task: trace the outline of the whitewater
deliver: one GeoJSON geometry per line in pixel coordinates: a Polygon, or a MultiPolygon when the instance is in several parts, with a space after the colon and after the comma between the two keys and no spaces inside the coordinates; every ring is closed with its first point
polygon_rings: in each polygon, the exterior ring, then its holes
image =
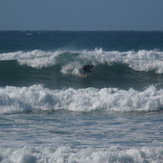
{"type": "Polygon", "coordinates": [[[63,56],[65,57],[69,55],[69,63],[65,65],[62,66],[62,68],[61,72],[64,73],[69,73],[71,70],[71,73],[79,73],[78,69],[82,67],[83,62],[93,63],[96,65],[101,64],[105,64],[112,65],[113,63],[124,64],[128,65],[128,66],[137,71],[154,71],[157,73],[163,73],[163,53],[162,51],[154,50],[146,51],[148,50],[140,50],[136,52],[134,51],[121,52],[117,51],[103,51],[103,49],[102,48],[98,49],[95,48],[95,50],[91,51],[84,50],[80,51],[64,50],[59,50],[52,52],[37,50],[26,52],[21,51],[8,53],[3,53],[0,55],[0,59],[1,61],[8,60],[16,60],[18,61],[20,65],[27,65],[36,68],[40,69],[43,68],[51,67],[63,61],[58,61],[57,57],[58,58],[63,56]],[[75,59],[71,58],[75,57],[75,59]]]}
{"type": "Polygon", "coordinates": [[[163,39],[163,31],[152,31],[150,32],[142,31],[51,31],[0,31],[0,139],[0,162],[5,163],[49,163],[53,162],[62,163],[86,163],[90,162],[97,163],[163,163],[163,141],[162,137],[163,121],[163,39]],[[82,67],[87,64],[95,64],[94,71],[85,78],[79,77],[82,71],[82,67]]]}

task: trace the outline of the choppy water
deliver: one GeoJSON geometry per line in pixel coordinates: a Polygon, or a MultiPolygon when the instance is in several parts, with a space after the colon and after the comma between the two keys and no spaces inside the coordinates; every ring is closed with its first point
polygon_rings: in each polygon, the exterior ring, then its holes
{"type": "Polygon", "coordinates": [[[86,32],[42,31],[0,31],[0,38],[0,139],[0,162],[7,162],[69,162],[114,162],[118,163],[127,162],[154,162],[161,163],[163,159],[163,138],[162,126],[163,118],[163,86],[162,82],[163,78],[163,32],[159,31],[149,32],[132,31],[86,32]],[[84,64],[95,64],[94,71],[85,78],[80,77],[81,68],[84,64]]]}

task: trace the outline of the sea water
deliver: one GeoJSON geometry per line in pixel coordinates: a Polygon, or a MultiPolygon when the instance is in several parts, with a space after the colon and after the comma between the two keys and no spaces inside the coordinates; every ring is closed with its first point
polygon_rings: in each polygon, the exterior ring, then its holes
{"type": "Polygon", "coordinates": [[[148,163],[163,163],[163,31],[59,31],[0,31],[0,162],[5,163],[83,163],[148,163]],[[87,79],[79,76],[82,71],[82,65],[94,64],[94,71],[87,75],[87,79]]]}

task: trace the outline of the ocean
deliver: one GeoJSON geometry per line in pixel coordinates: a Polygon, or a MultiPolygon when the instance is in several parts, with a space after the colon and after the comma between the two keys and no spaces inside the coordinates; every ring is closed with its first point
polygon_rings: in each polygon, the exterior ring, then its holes
{"type": "Polygon", "coordinates": [[[0,31],[0,162],[5,163],[163,163],[163,31],[0,31]],[[94,64],[94,71],[88,74],[86,78],[81,77],[82,67],[90,64],[94,64]]]}

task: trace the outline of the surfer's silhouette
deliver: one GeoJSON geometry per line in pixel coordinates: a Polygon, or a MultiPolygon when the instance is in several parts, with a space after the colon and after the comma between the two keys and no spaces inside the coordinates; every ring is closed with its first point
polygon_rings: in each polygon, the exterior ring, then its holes
{"type": "Polygon", "coordinates": [[[93,69],[94,65],[92,63],[91,65],[87,65],[83,66],[82,71],[83,69],[83,75],[86,76],[86,74],[87,74],[93,71],[93,69]]]}

